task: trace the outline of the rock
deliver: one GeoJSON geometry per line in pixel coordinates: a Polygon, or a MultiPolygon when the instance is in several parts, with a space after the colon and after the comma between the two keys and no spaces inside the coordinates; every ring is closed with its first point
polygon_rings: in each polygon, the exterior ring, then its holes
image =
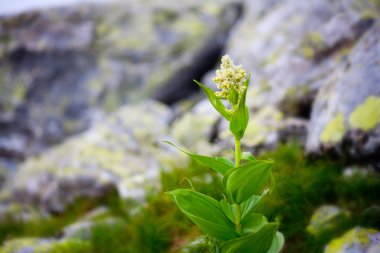
{"type": "Polygon", "coordinates": [[[378,63],[380,59],[380,48],[379,44],[380,34],[380,23],[376,23],[371,29],[366,32],[348,56],[348,62],[345,69],[340,69],[335,82],[326,82],[320,90],[314,103],[307,142],[307,149],[309,153],[317,154],[327,150],[343,155],[348,154],[351,159],[366,160],[367,164],[370,160],[379,161],[380,143],[380,88],[378,84],[380,83],[380,73],[378,70],[378,63]]]}
{"type": "Polygon", "coordinates": [[[9,172],[6,166],[7,165],[3,165],[1,159],[0,162],[0,192],[7,179],[9,175],[9,172]]]}
{"type": "Polygon", "coordinates": [[[211,246],[209,240],[206,236],[199,236],[192,240],[182,247],[181,248],[180,253],[191,253],[204,252],[208,252],[211,246]]]}
{"type": "Polygon", "coordinates": [[[104,206],[100,206],[92,210],[86,214],[85,215],[84,217],[79,220],[83,221],[88,221],[97,220],[110,216],[111,212],[108,208],[104,206]]]}
{"type": "Polygon", "coordinates": [[[35,209],[35,208],[29,205],[22,205],[14,203],[10,204],[0,204],[0,224],[9,223],[21,223],[36,222],[40,222],[45,221],[50,218],[48,214],[35,209]]]}
{"type": "Polygon", "coordinates": [[[336,206],[330,205],[325,205],[320,207],[314,212],[312,216],[309,224],[307,227],[307,232],[314,236],[318,237],[323,235],[327,233],[336,232],[343,228],[348,220],[349,216],[348,212],[336,206]]]}
{"type": "MultiPolygon", "coordinates": [[[[90,4],[71,7],[29,12],[11,17],[0,17],[0,156],[15,160],[22,160],[31,155],[39,153],[45,148],[63,141],[69,136],[79,133],[103,120],[106,114],[116,109],[126,102],[134,102],[150,97],[157,91],[165,94],[164,86],[176,74],[194,77],[194,73],[199,76],[214,64],[207,54],[212,51],[216,51],[213,57],[217,56],[231,27],[238,17],[231,0],[215,1],[184,1],[177,3],[167,0],[157,2],[128,0],[121,3],[90,4]],[[206,61],[211,61],[203,66],[206,61]]],[[[192,89],[185,89],[191,81],[191,87],[196,87],[189,78],[180,80],[181,91],[174,94],[177,100],[191,93],[192,89]]]]}
{"type": "Polygon", "coordinates": [[[213,140],[217,132],[217,125],[220,120],[220,116],[218,112],[214,109],[208,100],[202,100],[195,105],[191,110],[185,113],[180,117],[175,120],[172,125],[170,134],[177,140],[186,148],[196,153],[209,154],[216,153],[215,145],[210,144],[213,140]]]}
{"type": "Polygon", "coordinates": [[[66,239],[91,240],[91,234],[92,230],[98,226],[106,226],[112,228],[118,226],[125,225],[125,221],[124,220],[120,218],[115,218],[110,217],[97,221],[81,221],[68,226],[63,229],[63,238],[66,239]]]}
{"type": "Polygon", "coordinates": [[[375,176],[374,169],[368,166],[367,167],[361,166],[350,166],[343,169],[343,177],[347,180],[356,180],[359,178],[368,178],[374,176],[375,176]]]}
{"type": "Polygon", "coordinates": [[[360,227],[356,227],[345,233],[342,237],[333,240],[325,247],[324,253],[373,253],[378,251],[380,244],[380,234],[378,231],[371,229],[365,229],[360,227]]]}
{"type": "MultiPolygon", "coordinates": [[[[274,107],[269,105],[261,108],[252,113],[251,113],[247,128],[244,137],[241,141],[242,145],[252,148],[253,147],[264,147],[267,149],[271,149],[275,147],[279,141],[279,134],[280,130],[284,129],[283,114],[278,110],[274,107]]],[[[227,121],[223,120],[221,124],[219,138],[221,140],[222,146],[226,145],[232,148],[234,147],[233,138],[232,134],[229,130],[229,124],[227,121]]]]}
{"type": "Polygon", "coordinates": [[[153,189],[158,187],[160,169],[171,168],[171,166],[179,166],[183,161],[177,156],[178,152],[162,142],[171,139],[167,136],[169,123],[173,115],[171,110],[158,102],[150,101],[136,105],[128,105],[121,108],[101,124],[85,132],[70,139],[40,156],[30,158],[21,164],[12,181],[3,189],[8,191],[8,200],[24,203],[37,204],[45,210],[51,212],[63,212],[66,206],[79,198],[100,199],[110,195],[116,187],[120,195],[125,198],[130,197],[139,200],[143,200],[147,189],[153,189]]]}
{"type": "Polygon", "coordinates": [[[91,251],[91,245],[87,242],[76,240],[60,240],[48,239],[27,238],[17,239],[10,240],[5,242],[3,247],[0,248],[0,253],[42,253],[65,252],[73,252],[75,249],[75,252],[89,253],[93,251],[91,251]]]}
{"type": "MultiPolygon", "coordinates": [[[[307,133],[307,149],[311,152],[320,151],[320,138],[327,121],[333,120],[323,136],[324,141],[330,136],[336,139],[342,139],[342,118],[339,114],[329,115],[339,109],[321,109],[331,106],[346,107],[340,103],[352,104],[352,107],[344,109],[344,122],[353,109],[362,104],[351,117],[351,124],[356,129],[367,129],[373,126],[378,118],[376,110],[379,78],[377,69],[379,53],[378,38],[378,5],[365,1],[342,1],[332,3],[328,0],[315,0],[306,2],[293,0],[281,1],[245,1],[242,19],[232,32],[226,48],[225,53],[230,55],[236,64],[242,64],[247,71],[251,73],[251,86],[247,94],[248,106],[254,114],[261,109],[269,106],[283,113],[283,121],[308,120],[312,117],[311,124],[303,123],[311,126],[305,134],[305,128],[300,128],[295,137],[303,141],[307,133]],[[368,94],[376,97],[364,102],[368,94]],[[350,102],[350,95],[360,94],[350,102]],[[342,95],[335,98],[334,93],[342,95]]],[[[354,131],[348,141],[353,140],[351,154],[361,156],[365,155],[372,156],[379,152],[377,146],[379,131],[375,130],[369,135],[354,131]]],[[[210,72],[203,81],[211,87],[216,88],[210,81],[215,72],[210,72]]],[[[275,136],[264,132],[268,140],[281,141],[284,136],[275,136]]],[[[266,130],[265,124],[261,127],[266,130]]],[[[258,133],[257,138],[262,139],[258,133]]]]}
{"type": "Polygon", "coordinates": [[[245,10],[241,21],[234,30],[227,45],[226,51],[237,64],[242,64],[252,75],[252,90],[247,100],[255,100],[253,105],[257,107],[271,105],[276,106],[288,115],[306,118],[310,116],[311,105],[318,90],[325,82],[335,76],[335,71],[339,66],[343,67],[346,63],[345,56],[353,44],[372,26],[377,15],[376,9],[370,4],[362,3],[358,9],[352,2],[337,2],[333,4],[327,0],[315,0],[306,2],[294,0],[280,1],[245,1],[245,10]],[[364,16],[364,12],[369,14],[364,16]],[[255,97],[251,97],[254,93],[255,97]]]}

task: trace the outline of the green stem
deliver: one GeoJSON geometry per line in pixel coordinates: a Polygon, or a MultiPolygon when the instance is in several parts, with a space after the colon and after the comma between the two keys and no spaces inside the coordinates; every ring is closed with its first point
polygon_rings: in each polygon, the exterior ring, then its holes
{"type": "MultiPolygon", "coordinates": [[[[239,167],[240,166],[241,156],[241,146],[240,139],[235,138],[235,167],[239,167]]],[[[236,216],[235,227],[236,231],[240,234],[241,230],[241,209],[240,205],[236,204],[236,216]]]]}
{"type": "Polygon", "coordinates": [[[241,154],[241,147],[240,140],[235,138],[235,167],[239,167],[240,166],[241,154]]]}
{"type": "Polygon", "coordinates": [[[220,253],[220,250],[218,241],[215,239],[212,240],[213,244],[214,253],[220,253]]]}
{"type": "Polygon", "coordinates": [[[241,209],[240,205],[236,204],[236,216],[235,227],[236,231],[240,234],[241,230],[241,209]]]}

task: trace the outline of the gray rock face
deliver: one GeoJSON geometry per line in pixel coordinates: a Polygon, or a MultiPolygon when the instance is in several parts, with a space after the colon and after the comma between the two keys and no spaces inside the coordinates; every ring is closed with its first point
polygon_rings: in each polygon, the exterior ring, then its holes
{"type": "Polygon", "coordinates": [[[38,157],[34,157],[21,164],[12,181],[8,182],[3,192],[3,198],[8,201],[36,204],[50,212],[63,212],[66,206],[79,198],[85,198],[98,199],[106,196],[116,188],[122,197],[129,197],[142,200],[147,189],[154,189],[159,187],[158,182],[160,169],[166,169],[182,162],[178,153],[162,142],[171,138],[167,136],[169,123],[172,117],[172,111],[164,105],[151,101],[142,104],[123,107],[101,124],[69,140],[38,157]]]}
{"type": "MultiPolygon", "coordinates": [[[[203,69],[191,72],[195,56],[200,62],[208,60],[202,56],[202,47],[213,51],[215,47],[221,48],[225,36],[237,17],[235,12],[230,12],[229,1],[183,1],[179,4],[171,1],[135,1],[131,0],[121,3],[94,5],[85,5],[73,8],[65,8],[26,13],[13,17],[0,17],[0,157],[12,158],[21,160],[47,146],[61,142],[68,136],[78,133],[102,120],[106,113],[113,111],[126,102],[136,101],[150,96],[175,74],[181,72],[184,76],[188,72],[202,74],[203,69]]],[[[182,82],[182,88],[187,84],[182,82]]]]}
{"type": "MultiPolygon", "coordinates": [[[[265,108],[273,107],[271,118],[276,117],[277,110],[283,113],[283,119],[273,132],[269,131],[265,121],[256,120],[256,124],[264,128],[264,134],[256,133],[257,126],[251,123],[246,132],[255,132],[256,137],[261,138],[259,143],[252,143],[247,146],[254,146],[284,140],[281,133],[288,132],[285,122],[294,122],[300,119],[307,120],[311,118],[310,123],[304,122],[303,126],[309,126],[307,132],[302,128],[296,138],[305,142],[308,152],[315,154],[322,154],[329,148],[337,150],[340,155],[347,154],[357,159],[374,158],[379,152],[379,131],[377,127],[379,122],[379,80],[379,45],[378,41],[379,31],[379,7],[376,3],[368,1],[336,1],[322,0],[304,1],[289,0],[285,1],[245,1],[245,10],[242,19],[232,33],[225,52],[238,64],[242,64],[251,74],[251,87],[247,94],[247,100],[253,116],[265,108]],[[342,144],[344,148],[337,146],[342,144]]],[[[209,81],[215,73],[209,73],[204,80],[212,87],[216,86],[209,81]]]]}
{"type": "Polygon", "coordinates": [[[361,19],[360,12],[354,9],[348,2],[314,1],[289,1],[246,1],[246,8],[245,15],[239,27],[235,30],[227,48],[227,53],[237,62],[247,68],[252,74],[255,89],[259,90],[259,97],[255,98],[259,104],[270,103],[281,106],[282,110],[291,114],[306,116],[307,112],[297,111],[303,109],[296,106],[311,103],[317,89],[333,74],[335,68],[341,64],[341,60],[336,59],[345,48],[355,41],[373,23],[372,19],[361,19]],[[293,101],[293,106],[288,100],[293,101]]]}
{"type": "Polygon", "coordinates": [[[124,220],[120,218],[116,218],[108,217],[109,218],[105,218],[100,221],[81,221],[70,225],[63,229],[63,237],[64,239],[68,239],[89,240],[91,237],[91,229],[92,229],[97,226],[107,226],[112,227],[119,226],[125,224],[124,220]]]}
{"type": "Polygon", "coordinates": [[[380,141],[379,137],[380,129],[380,85],[380,73],[379,69],[380,53],[380,23],[376,23],[371,29],[367,31],[357,44],[352,50],[348,57],[348,61],[344,69],[337,69],[335,82],[326,82],[320,90],[314,103],[307,143],[307,150],[313,153],[320,152],[324,149],[335,149],[338,153],[347,152],[351,158],[371,158],[378,159],[378,155],[380,150],[380,141]]]}

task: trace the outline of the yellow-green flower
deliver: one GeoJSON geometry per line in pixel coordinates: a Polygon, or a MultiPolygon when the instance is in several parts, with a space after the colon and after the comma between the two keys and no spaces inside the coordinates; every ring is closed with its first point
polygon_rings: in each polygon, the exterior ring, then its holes
{"type": "Polygon", "coordinates": [[[247,76],[246,72],[241,65],[235,66],[231,58],[227,55],[223,55],[221,62],[221,67],[216,72],[216,77],[212,80],[217,84],[217,88],[221,90],[214,93],[219,99],[227,99],[232,91],[240,93],[243,87],[242,84],[246,80],[247,76]]]}

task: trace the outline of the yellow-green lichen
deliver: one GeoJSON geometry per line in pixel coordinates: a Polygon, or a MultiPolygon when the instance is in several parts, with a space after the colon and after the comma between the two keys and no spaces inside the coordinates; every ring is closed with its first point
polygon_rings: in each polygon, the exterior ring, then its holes
{"type": "Polygon", "coordinates": [[[334,144],[340,142],[342,139],[346,131],[344,123],[344,117],[342,113],[338,113],[326,126],[320,136],[320,140],[324,143],[334,144]]]}
{"type": "Polygon", "coordinates": [[[308,41],[318,48],[322,47],[324,42],[324,39],[321,33],[314,31],[312,32],[310,32],[307,36],[308,41]]]}
{"type": "Polygon", "coordinates": [[[377,126],[380,122],[380,98],[376,96],[369,96],[365,101],[365,102],[359,105],[351,114],[349,118],[349,124],[351,128],[360,129],[366,131],[368,131],[372,129],[377,126]]]}
{"type": "Polygon", "coordinates": [[[337,230],[340,226],[346,222],[349,215],[348,211],[343,210],[338,207],[330,205],[325,205],[320,207],[316,210],[312,216],[309,224],[306,229],[308,233],[315,236],[319,236],[327,232],[337,230]]]}
{"type": "Polygon", "coordinates": [[[314,57],[315,53],[313,48],[309,46],[306,46],[302,47],[302,53],[304,57],[308,59],[312,59],[314,57]]]}
{"type": "Polygon", "coordinates": [[[312,31],[307,34],[303,40],[301,47],[301,52],[303,56],[307,59],[311,59],[314,58],[317,53],[321,51],[324,47],[324,39],[322,35],[322,34],[316,31],[312,31]]]}
{"type": "Polygon", "coordinates": [[[337,253],[346,252],[343,250],[347,247],[351,247],[354,245],[358,245],[365,246],[369,244],[370,242],[370,236],[373,234],[377,233],[377,231],[372,229],[354,228],[343,235],[342,237],[335,239],[328,244],[325,250],[325,253],[337,253]]]}

